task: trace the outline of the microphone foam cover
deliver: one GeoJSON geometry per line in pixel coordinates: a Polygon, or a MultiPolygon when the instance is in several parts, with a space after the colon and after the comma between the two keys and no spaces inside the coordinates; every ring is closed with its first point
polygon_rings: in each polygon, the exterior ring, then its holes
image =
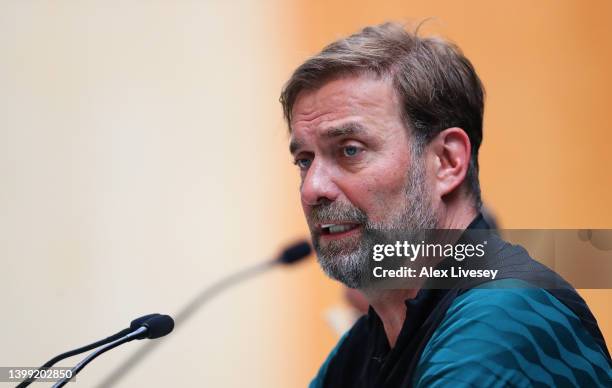
{"type": "Polygon", "coordinates": [[[142,326],[144,323],[155,316],[159,316],[161,314],[155,313],[154,314],[150,314],[134,319],[130,324],[130,329],[135,330],[142,326]]]}
{"type": "Polygon", "coordinates": [[[174,320],[170,316],[157,314],[157,316],[152,317],[141,325],[147,327],[146,337],[150,339],[158,338],[164,336],[168,334],[173,331],[174,325],[174,320]]]}
{"type": "Polygon", "coordinates": [[[287,265],[293,264],[309,256],[312,250],[310,244],[306,241],[301,241],[285,249],[281,254],[277,260],[281,263],[287,265]]]}

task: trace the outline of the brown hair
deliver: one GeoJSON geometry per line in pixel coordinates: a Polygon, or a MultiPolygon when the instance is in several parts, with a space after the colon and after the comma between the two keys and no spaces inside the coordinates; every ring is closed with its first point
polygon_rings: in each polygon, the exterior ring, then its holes
{"type": "Polygon", "coordinates": [[[280,97],[285,117],[291,130],[292,109],[298,95],[302,90],[315,90],[334,78],[353,74],[357,75],[367,73],[391,78],[402,103],[402,112],[408,128],[412,131],[417,152],[421,152],[427,143],[444,129],[454,127],[462,128],[468,136],[471,144],[471,156],[466,178],[468,186],[475,199],[477,208],[481,205],[478,171],[478,152],[482,139],[482,122],[484,106],[484,88],[472,65],[457,46],[440,38],[432,37],[422,38],[405,30],[399,23],[386,23],[380,25],[367,27],[355,34],[332,43],[298,67],[284,87],[280,97]]]}

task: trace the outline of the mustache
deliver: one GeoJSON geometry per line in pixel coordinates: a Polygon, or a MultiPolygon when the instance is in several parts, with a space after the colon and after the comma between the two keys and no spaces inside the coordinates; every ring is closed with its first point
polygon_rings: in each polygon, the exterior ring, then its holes
{"type": "Polygon", "coordinates": [[[351,204],[338,202],[333,202],[329,203],[321,204],[312,207],[309,219],[314,224],[332,221],[339,222],[355,223],[364,224],[368,223],[368,218],[364,212],[351,204]]]}

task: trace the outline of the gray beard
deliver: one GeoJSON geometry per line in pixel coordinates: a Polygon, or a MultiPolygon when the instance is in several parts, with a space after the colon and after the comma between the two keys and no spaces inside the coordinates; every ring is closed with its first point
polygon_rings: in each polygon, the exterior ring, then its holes
{"type": "Polygon", "coordinates": [[[404,239],[411,239],[406,234],[413,233],[417,234],[424,230],[435,229],[437,225],[437,220],[431,204],[431,196],[426,189],[424,169],[420,160],[413,162],[407,181],[405,206],[398,210],[397,216],[390,220],[383,223],[372,223],[364,212],[350,204],[334,202],[318,205],[312,209],[310,220],[312,224],[331,219],[338,221],[360,223],[362,230],[361,236],[351,241],[331,241],[323,247],[320,243],[318,232],[311,228],[312,239],[319,263],[326,274],[333,279],[337,280],[351,288],[361,289],[365,288],[368,278],[373,246],[380,243],[384,240],[388,241],[397,240],[400,231],[404,239]]]}

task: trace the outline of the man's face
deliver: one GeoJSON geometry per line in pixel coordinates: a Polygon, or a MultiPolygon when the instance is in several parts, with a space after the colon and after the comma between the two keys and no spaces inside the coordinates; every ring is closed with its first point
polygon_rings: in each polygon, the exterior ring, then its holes
{"type": "Polygon", "coordinates": [[[360,288],[373,241],[371,239],[373,230],[435,228],[435,218],[431,209],[424,169],[421,162],[413,153],[408,132],[401,117],[399,101],[390,81],[372,76],[353,76],[340,78],[326,83],[320,89],[300,92],[293,108],[292,122],[291,151],[301,173],[301,201],[320,263],[329,275],[354,288],[360,288]]]}

